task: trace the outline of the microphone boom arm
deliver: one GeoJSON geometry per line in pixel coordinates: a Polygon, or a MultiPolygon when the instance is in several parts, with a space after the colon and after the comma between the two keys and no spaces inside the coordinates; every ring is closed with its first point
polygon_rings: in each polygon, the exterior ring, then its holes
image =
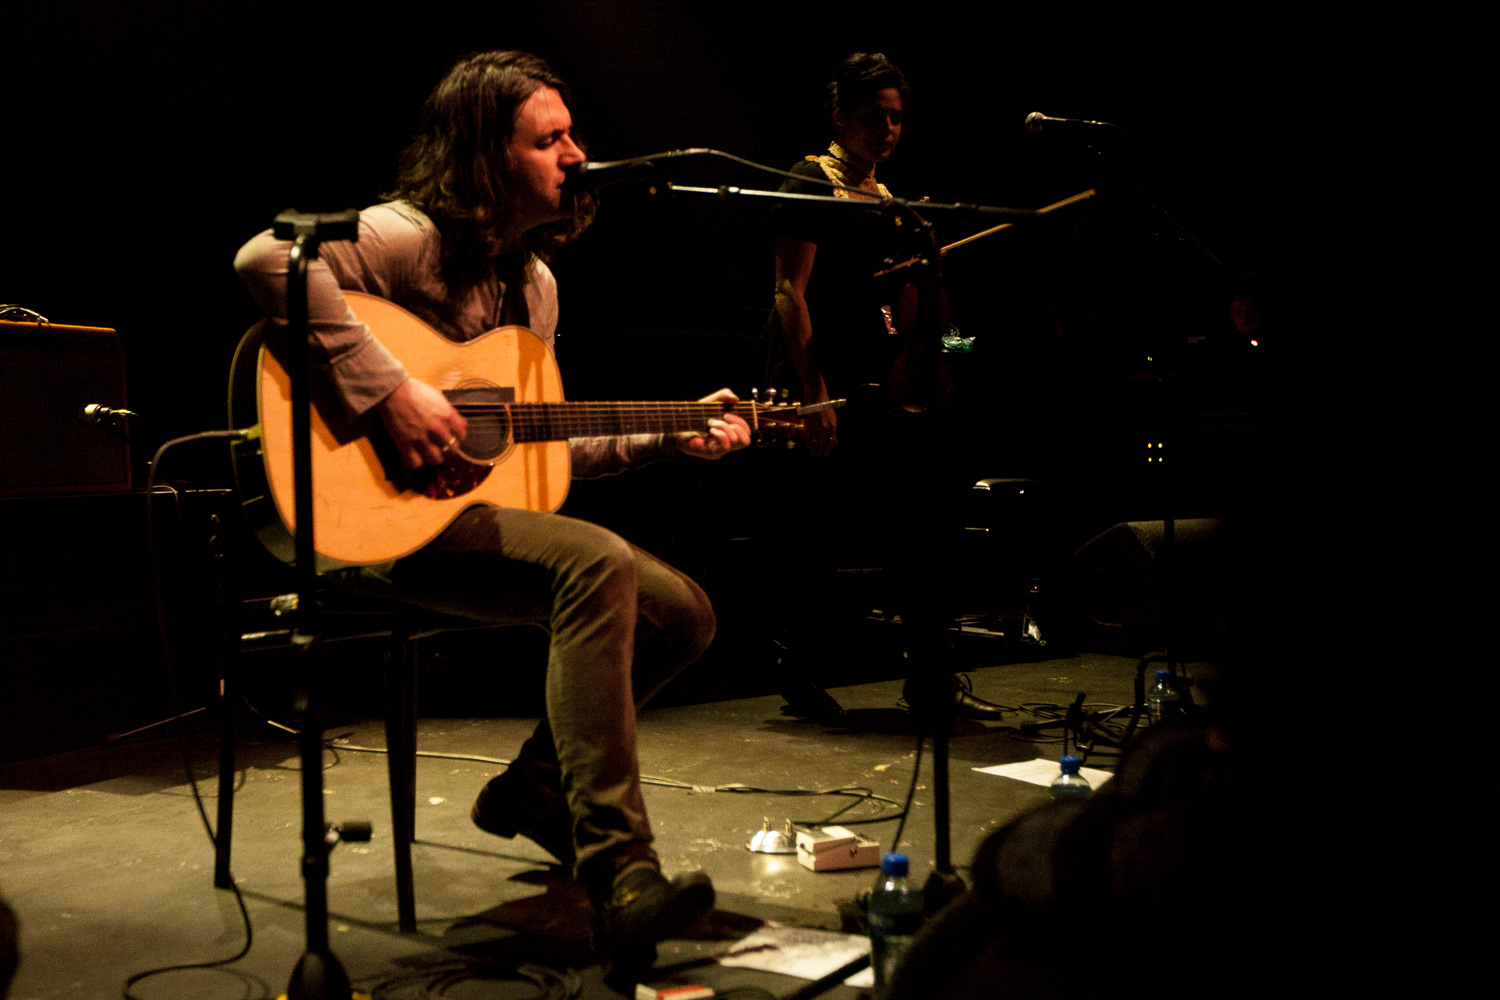
{"type": "Polygon", "coordinates": [[[658,163],[672,159],[706,157],[719,158],[766,173],[828,187],[832,191],[845,191],[855,196],[847,199],[827,196],[743,188],[725,185],[713,188],[678,185],[671,183],[664,185],[666,192],[761,197],[786,202],[834,203],[868,209],[894,208],[913,217],[919,224],[926,225],[916,209],[970,213],[1008,218],[1014,222],[1031,221],[1037,215],[1034,210],[961,203],[921,202],[895,198],[877,199],[864,190],[800,175],[761,164],[723,151],[699,146],[612,161],[587,161],[569,168],[569,184],[582,188],[599,187],[629,179],[640,179],[658,163]],[[599,176],[592,184],[588,179],[591,174],[599,176]]]}
{"type": "Polygon", "coordinates": [[[947,211],[1001,217],[1013,220],[1008,225],[1034,220],[1039,214],[1037,210],[975,204],[927,202],[896,198],[851,198],[743,188],[730,185],[715,187],[690,186],[668,183],[664,186],[664,193],[681,193],[716,196],[722,198],[737,196],[769,199],[776,202],[810,203],[842,206],[862,210],[878,210],[894,207],[909,211],[920,209],[923,213],[947,211]]]}
{"type": "MultiPolygon", "coordinates": [[[[1013,222],[1005,222],[972,234],[940,248],[939,253],[943,255],[954,249],[974,242],[1014,226],[1013,222]]],[[[1097,192],[1091,188],[1050,204],[1034,211],[1035,216],[1039,217],[1055,211],[1093,198],[1097,192]]],[[[921,257],[914,257],[875,273],[874,277],[881,277],[914,265],[920,262],[921,257]]]]}

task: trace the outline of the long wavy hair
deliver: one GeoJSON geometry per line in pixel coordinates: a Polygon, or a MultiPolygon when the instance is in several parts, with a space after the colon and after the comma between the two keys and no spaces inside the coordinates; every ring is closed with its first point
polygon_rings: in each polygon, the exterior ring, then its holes
{"type": "Polygon", "coordinates": [[[415,136],[401,155],[396,185],[385,197],[409,202],[431,217],[441,236],[441,271],[451,293],[459,293],[498,274],[519,274],[533,255],[547,261],[558,248],[581,234],[594,218],[595,202],[591,195],[577,195],[572,217],[533,229],[518,238],[506,231],[516,200],[516,168],[510,149],[517,109],[541,86],[553,87],[571,110],[571,93],[543,58],[519,51],[493,51],[466,56],[449,71],[424,103],[415,136]]]}

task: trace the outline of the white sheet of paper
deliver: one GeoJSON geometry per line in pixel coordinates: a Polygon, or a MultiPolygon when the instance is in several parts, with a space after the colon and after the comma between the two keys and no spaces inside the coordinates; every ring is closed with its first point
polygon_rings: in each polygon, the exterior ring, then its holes
{"type": "MultiPolygon", "coordinates": [[[[769,971],[809,980],[817,980],[870,951],[867,937],[822,930],[795,927],[769,922],[739,942],[725,955],[718,959],[720,965],[769,971]]],[[[873,986],[873,971],[867,968],[845,980],[845,984],[854,987],[873,986]]]]}
{"type": "MultiPolygon", "coordinates": [[[[1060,772],[1058,760],[1054,758],[1039,758],[1034,760],[986,767],[974,767],[974,771],[1006,777],[1027,782],[1048,788],[1060,772]]],[[[1089,782],[1092,789],[1097,790],[1113,776],[1111,772],[1093,768],[1081,767],[1080,772],[1089,782]]]]}

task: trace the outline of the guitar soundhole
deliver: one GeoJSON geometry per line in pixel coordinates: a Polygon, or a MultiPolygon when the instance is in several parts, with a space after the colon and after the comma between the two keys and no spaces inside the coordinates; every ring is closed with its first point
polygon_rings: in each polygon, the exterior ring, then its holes
{"type": "Polygon", "coordinates": [[[408,474],[407,486],[431,499],[446,499],[464,495],[478,487],[490,473],[494,464],[512,445],[511,419],[507,406],[514,402],[514,389],[499,387],[476,380],[444,392],[465,419],[466,433],[463,443],[438,466],[427,466],[408,474]]]}
{"type": "Polygon", "coordinates": [[[514,403],[514,390],[477,382],[469,382],[444,393],[466,420],[466,436],[460,450],[469,459],[479,462],[492,462],[502,456],[511,445],[513,435],[508,404],[514,403]]]}

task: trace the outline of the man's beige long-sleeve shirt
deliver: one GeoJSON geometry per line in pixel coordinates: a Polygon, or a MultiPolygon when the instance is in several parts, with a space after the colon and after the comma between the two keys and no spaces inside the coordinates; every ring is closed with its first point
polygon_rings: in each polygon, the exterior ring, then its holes
{"type": "MultiPolygon", "coordinates": [[[[502,324],[506,295],[524,294],[531,329],[553,352],[558,313],[556,278],[544,262],[533,258],[518,290],[497,279],[475,285],[463,296],[452,298],[440,272],[440,233],[426,214],[403,202],[377,205],[360,212],[359,241],[326,242],[308,268],[308,302],[311,355],[316,372],[329,379],[351,422],[389,396],[408,376],[404,367],[354,314],[343,298],[344,289],[380,296],[407,309],[443,335],[455,341],[469,341],[502,324]]],[[[275,239],[269,229],[248,241],[236,255],[235,268],[274,327],[284,328],[289,243],[275,239]]],[[[594,478],[675,453],[674,446],[660,435],[633,435],[624,437],[580,438],[569,441],[574,478],[594,478]]]]}

